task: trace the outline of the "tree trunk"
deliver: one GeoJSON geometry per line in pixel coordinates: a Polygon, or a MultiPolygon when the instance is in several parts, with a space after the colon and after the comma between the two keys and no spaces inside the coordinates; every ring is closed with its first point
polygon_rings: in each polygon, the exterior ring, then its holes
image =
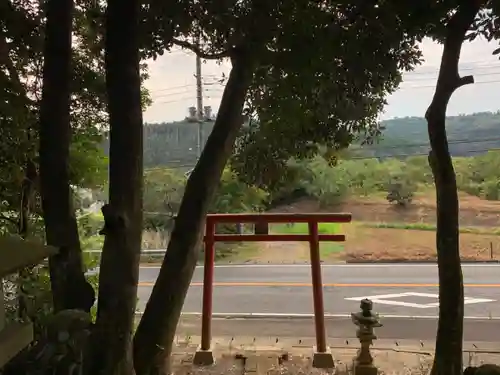
{"type": "Polygon", "coordinates": [[[230,155],[236,138],[243,121],[242,112],[246,94],[251,80],[253,69],[251,61],[246,54],[240,53],[232,59],[232,69],[223,96],[215,124],[197,164],[189,178],[162,266],[134,338],[134,355],[135,367],[137,375],[167,374],[172,346],[179,318],[198,258],[199,246],[202,238],[207,211],[220,180],[223,170],[230,155]]]}
{"type": "Polygon", "coordinates": [[[42,99],[40,111],[40,186],[47,244],[58,247],[61,252],[49,259],[49,264],[54,305],[56,311],[64,309],[82,309],[89,312],[95,300],[95,294],[91,285],[86,281],[83,271],[81,250],[76,219],[72,204],[68,165],[71,132],[70,121],[70,85],[72,73],[71,68],[71,40],[73,0],[48,0],[46,14],[47,20],[45,34],[42,99]]]}
{"type": "Polygon", "coordinates": [[[104,227],[101,232],[105,237],[100,267],[98,309],[97,320],[92,339],[92,364],[89,374],[125,375],[134,373],[132,355],[132,337],[136,305],[142,230],[143,143],[143,124],[141,104],[139,58],[139,22],[140,0],[109,0],[106,12],[105,65],[110,127],[109,166],[109,203],[103,207],[104,227]]]}
{"type": "Polygon", "coordinates": [[[38,172],[35,163],[29,158],[26,163],[25,172],[25,176],[21,184],[20,205],[19,214],[18,233],[23,239],[27,239],[30,233],[29,222],[29,218],[31,211],[31,207],[33,206],[38,178],[38,172]]]}
{"type": "Polygon", "coordinates": [[[473,76],[459,77],[458,66],[462,46],[466,33],[479,9],[475,1],[470,0],[468,4],[461,7],[453,16],[447,26],[447,31],[436,89],[433,99],[426,113],[431,150],[429,157],[429,161],[434,177],[436,189],[437,223],[436,239],[439,281],[439,317],[436,341],[436,351],[432,371],[432,375],[457,375],[462,374],[462,350],[464,303],[463,278],[461,267],[459,247],[459,205],[455,172],[448,146],[445,124],[446,111],[450,99],[455,90],[466,84],[473,83],[473,76]]]}
{"type": "MultiPolygon", "coordinates": [[[[20,237],[26,240],[30,234],[30,228],[29,219],[31,211],[31,207],[33,206],[38,178],[38,174],[36,166],[32,160],[28,158],[25,169],[25,176],[21,185],[20,202],[18,226],[18,233],[20,237]]],[[[19,271],[18,276],[17,294],[18,306],[18,318],[23,320],[28,318],[27,297],[22,288],[23,284],[32,273],[34,267],[28,267],[19,271]]]]}

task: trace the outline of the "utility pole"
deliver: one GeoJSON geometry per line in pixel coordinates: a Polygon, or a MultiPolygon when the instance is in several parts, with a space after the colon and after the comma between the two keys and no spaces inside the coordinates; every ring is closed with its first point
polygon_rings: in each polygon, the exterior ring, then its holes
{"type": "MultiPolygon", "coordinates": [[[[201,58],[196,54],[196,86],[197,108],[198,131],[197,134],[197,155],[198,159],[200,159],[202,146],[201,147],[202,139],[202,128],[204,120],[203,105],[203,96],[202,77],[201,58]]],[[[197,43],[200,47],[200,41],[199,37],[197,43]]]]}

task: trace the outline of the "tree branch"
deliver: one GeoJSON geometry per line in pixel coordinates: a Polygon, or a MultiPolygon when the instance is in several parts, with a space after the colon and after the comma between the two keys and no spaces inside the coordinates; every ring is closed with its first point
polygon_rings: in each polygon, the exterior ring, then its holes
{"type": "Polygon", "coordinates": [[[472,76],[461,78],[458,71],[458,65],[462,46],[467,32],[470,28],[481,6],[481,2],[476,0],[466,0],[458,9],[448,22],[446,33],[446,37],[443,48],[443,53],[437,87],[442,85],[452,92],[463,85],[469,84],[475,82],[472,76]]]}
{"type": "Polygon", "coordinates": [[[25,85],[22,83],[17,70],[12,60],[9,55],[9,46],[6,37],[4,33],[0,33],[0,64],[4,64],[9,75],[4,75],[9,78],[17,91],[23,95],[23,99],[26,100],[27,104],[35,106],[39,103],[29,98],[25,85]]]}
{"type": "Polygon", "coordinates": [[[174,44],[182,48],[190,50],[195,53],[195,54],[201,58],[209,60],[216,60],[228,57],[230,57],[230,51],[228,50],[223,51],[223,52],[211,54],[203,52],[200,48],[193,44],[186,41],[183,41],[176,38],[173,38],[173,44],[174,44]]]}
{"type": "Polygon", "coordinates": [[[465,85],[472,84],[474,83],[474,76],[470,75],[468,76],[460,77],[457,85],[457,89],[465,85]]]}
{"type": "Polygon", "coordinates": [[[467,32],[470,28],[482,4],[482,1],[472,0],[465,0],[451,17],[447,24],[442,56],[436,87],[434,95],[430,105],[427,110],[425,116],[428,121],[433,117],[438,115],[441,111],[445,111],[452,95],[459,88],[465,85],[474,83],[474,76],[468,76],[460,77],[458,69],[462,46],[467,32]]]}

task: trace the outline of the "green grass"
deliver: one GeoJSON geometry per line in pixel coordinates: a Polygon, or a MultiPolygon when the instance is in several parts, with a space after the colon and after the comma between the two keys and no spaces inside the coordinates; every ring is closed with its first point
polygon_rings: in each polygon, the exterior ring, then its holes
{"type": "MultiPolygon", "coordinates": [[[[258,253],[259,248],[256,243],[246,242],[241,243],[218,243],[219,248],[216,247],[216,263],[233,263],[244,262],[252,258],[256,254],[258,253]],[[226,247],[226,250],[222,255],[220,249],[222,246],[226,247]]],[[[203,263],[202,261],[199,263],[203,263]]]]}
{"type": "MultiPolygon", "coordinates": [[[[282,224],[270,224],[270,232],[274,233],[285,234],[308,234],[308,227],[307,223],[296,223],[292,225],[282,224]]],[[[318,230],[320,234],[335,234],[340,232],[341,225],[337,223],[319,223],[318,230]]]]}
{"type": "MultiPolygon", "coordinates": [[[[424,223],[401,223],[393,222],[395,223],[373,222],[362,222],[361,225],[366,227],[375,228],[402,229],[409,230],[436,231],[436,225],[432,224],[424,223]]],[[[500,235],[500,230],[495,228],[481,227],[460,227],[460,233],[481,234],[500,235]]]]}
{"type": "MultiPolygon", "coordinates": [[[[292,225],[282,224],[270,224],[270,233],[283,234],[308,234],[308,223],[296,223],[292,225]]],[[[322,257],[327,257],[330,255],[344,251],[344,246],[342,243],[332,242],[320,242],[320,252],[322,257]]],[[[320,234],[337,234],[341,233],[341,224],[335,223],[319,223],[318,230],[320,234]]]]}

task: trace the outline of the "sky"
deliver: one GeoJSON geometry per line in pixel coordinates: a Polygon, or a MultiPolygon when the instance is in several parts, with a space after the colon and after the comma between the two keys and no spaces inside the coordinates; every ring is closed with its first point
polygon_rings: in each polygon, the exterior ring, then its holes
{"type": "MultiPolygon", "coordinates": [[[[151,94],[154,103],[144,112],[144,120],[148,123],[167,122],[185,119],[188,113],[188,107],[196,105],[195,64],[195,55],[187,51],[176,49],[149,63],[149,78],[145,83],[151,94]]],[[[463,75],[474,75],[476,83],[462,87],[454,93],[448,108],[448,115],[468,114],[476,112],[500,110],[500,60],[491,54],[498,44],[489,43],[482,39],[478,39],[471,43],[464,43],[460,63],[460,70],[463,75]]],[[[443,46],[426,39],[422,44],[424,62],[415,71],[405,74],[403,82],[398,90],[389,97],[387,105],[381,119],[410,116],[423,116],[433,94],[443,46]]],[[[216,113],[223,90],[223,85],[218,81],[230,72],[230,63],[226,61],[221,63],[209,61],[202,65],[204,105],[210,105],[216,113]]]]}

